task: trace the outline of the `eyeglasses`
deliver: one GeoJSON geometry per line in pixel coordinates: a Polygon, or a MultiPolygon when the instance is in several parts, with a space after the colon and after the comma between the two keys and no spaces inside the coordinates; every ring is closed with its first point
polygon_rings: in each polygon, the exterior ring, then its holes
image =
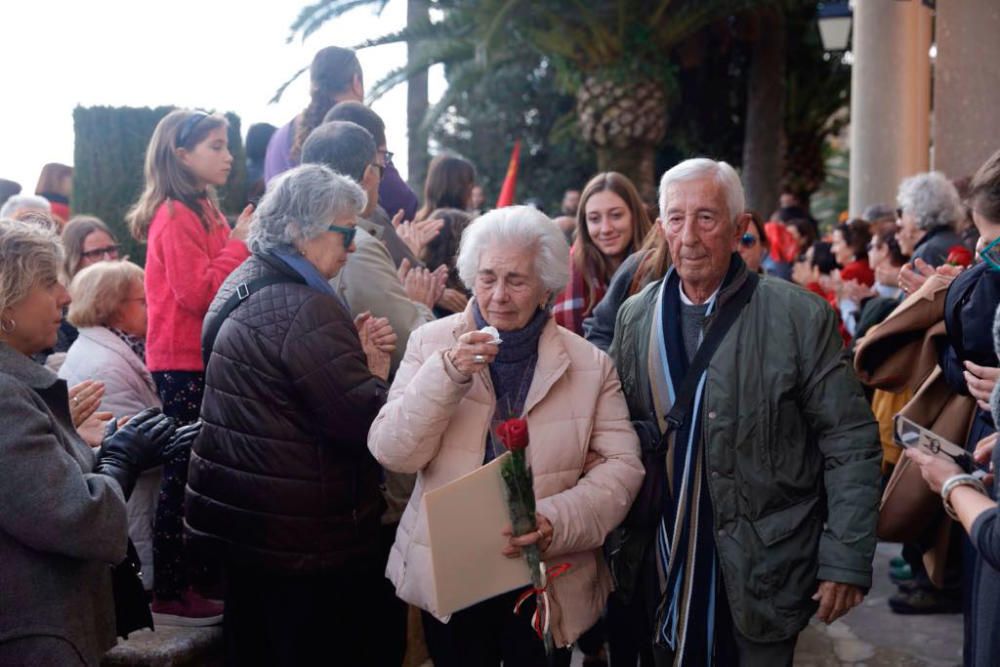
{"type": "Polygon", "coordinates": [[[183,147],[191,135],[194,129],[204,118],[208,117],[208,113],[201,111],[196,111],[184,121],[177,135],[176,147],[183,147]]]}
{"type": "Polygon", "coordinates": [[[90,260],[99,259],[117,259],[119,252],[119,246],[117,244],[103,247],[81,253],[82,257],[90,260]]]}
{"type": "Polygon", "coordinates": [[[391,164],[394,156],[393,152],[387,150],[378,151],[383,155],[384,160],[383,161],[385,165],[391,164]]]}
{"type": "Polygon", "coordinates": [[[357,227],[345,227],[337,225],[328,225],[328,231],[340,233],[343,237],[343,242],[344,248],[349,248],[353,242],[357,231],[357,227]]]}
{"type": "Polygon", "coordinates": [[[752,248],[757,242],[757,238],[751,233],[747,232],[742,235],[740,239],[740,243],[743,247],[748,248],[752,248]]]}
{"type": "Polygon", "coordinates": [[[981,250],[979,254],[981,258],[989,267],[993,271],[1000,272],[1000,236],[981,250]]]}

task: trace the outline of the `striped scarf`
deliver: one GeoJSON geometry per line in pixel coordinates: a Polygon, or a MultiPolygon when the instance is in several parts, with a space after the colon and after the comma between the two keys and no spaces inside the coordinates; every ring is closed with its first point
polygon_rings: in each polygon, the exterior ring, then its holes
{"type": "MultiPolygon", "coordinates": [[[[708,491],[703,448],[701,444],[701,415],[707,369],[701,377],[688,415],[683,426],[672,434],[666,462],[669,497],[657,534],[656,560],[661,596],[655,623],[655,643],[672,653],[674,666],[712,664],[716,657],[716,608],[719,578],[715,549],[712,509],[708,491]]],[[[661,285],[650,339],[648,365],[654,404],[661,432],[667,432],[665,416],[669,413],[688,368],[681,327],[681,305],[678,276],[672,269],[661,285]]],[[[706,313],[711,316],[716,306],[714,297],[706,313]]]]}
{"type": "Polygon", "coordinates": [[[591,313],[593,309],[606,293],[607,284],[595,284],[595,296],[592,302],[589,298],[589,291],[583,274],[577,270],[576,264],[572,260],[571,252],[569,281],[566,288],[556,299],[553,305],[552,314],[558,324],[579,335],[583,335],[583,322],[591,313]]]}

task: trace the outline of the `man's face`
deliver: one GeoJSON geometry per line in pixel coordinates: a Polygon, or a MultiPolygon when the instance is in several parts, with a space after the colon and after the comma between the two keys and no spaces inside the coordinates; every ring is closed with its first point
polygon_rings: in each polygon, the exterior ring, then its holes
{"type": "Polygon", "coordinates": [[[368,201],[365,208],[361,213],[361,217],[368,218],[378,205],[379,193],[379,188],[381,181],[381,168],[374,157],[373,160],[366,168],[360,184],[362,188],[366,193],[368,201]]]}
{"type": "Polygon", "coordinates": [[[564,198],[562,202],[562,210],[567,216],[576,217],[580,199],[580,192],[576,190],[567,190],[564,194],[564,198]]]}
{"type": "Polygon", "coordinates": [[[733,215],[729,212],[723,190],[714,178],[707,176],[674,184],[667,189],[666,204],[661,221],[674,264],[689,297],[696,298],[692,291],[708,296],[722,283],[729,266],[732,253],[737,250],[739,239],[746,226],[746,221],[734,225],[733,215]]]}

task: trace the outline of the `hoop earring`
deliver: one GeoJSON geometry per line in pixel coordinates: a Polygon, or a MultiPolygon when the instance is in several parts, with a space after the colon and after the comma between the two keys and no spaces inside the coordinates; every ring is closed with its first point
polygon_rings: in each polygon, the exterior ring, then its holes
{"type": "Polygon", "coordinates": [[[5,321],[0,318],[0,332],[5,334],[9,334],[14,332],[16,328],[16,320],[10,319],[5,321]]]}

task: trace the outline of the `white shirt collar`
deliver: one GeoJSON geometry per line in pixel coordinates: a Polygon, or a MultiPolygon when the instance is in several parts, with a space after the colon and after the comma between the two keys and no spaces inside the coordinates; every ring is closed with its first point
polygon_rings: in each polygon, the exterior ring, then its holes
{"type": "MultiPolygon", "coordinates": [[[[678,281],[678,285],[681,301],[683,305],[691,306],[700,304],[694,304],[684,292],[682,281],[678,281]]],[[[708,305],[714,302],[714,301],[718,295],[721,288],[721,284],[704,303],[699,305],[708,305]]]]}

